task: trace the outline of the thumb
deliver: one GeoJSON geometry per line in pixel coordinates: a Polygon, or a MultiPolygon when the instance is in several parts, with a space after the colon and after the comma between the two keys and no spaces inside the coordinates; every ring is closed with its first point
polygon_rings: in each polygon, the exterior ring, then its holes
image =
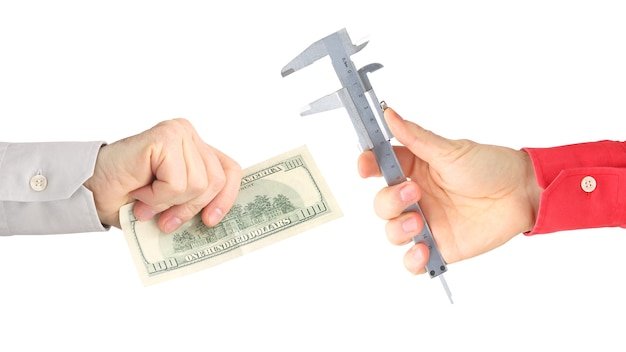
{"type": "Polygon", "coordinates": [[[418,157],[428,163],[436,161],[438,157],[449,153],[454,147],[452,141],[438,135],[410,121],[404,119],[391,108],[387,108],[384,112],[385,119],[392,133],[396,139],[418,157]]]}

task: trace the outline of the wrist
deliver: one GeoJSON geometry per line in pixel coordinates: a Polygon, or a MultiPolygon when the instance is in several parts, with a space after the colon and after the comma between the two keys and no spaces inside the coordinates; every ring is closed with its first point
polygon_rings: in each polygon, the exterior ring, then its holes
{"type": "Polygon", "coordinates": [[[539,206],[543,189],[538,185],[536,174],[532,160],[529,154],[525,150],[521,150],[521,157],[525,168],[524,185],[526,196],[526,217],[527,219],[525,229],[521,232],[525,233],[530,232],[533,228],[536,222],[539,210],[539,206]]]}
{"type": "Polygon", "coordinates": [[[113,211],[111,204],[110,197],[112,193],[111,185],[107,182],[108,178],[104,171],[106,169],[104,160],[105,158],[103,155],[107,152],[106,143],[100,149],[94,165],[94,170],[92,174],[83,184],[84,187],[90,191],[93,197],[97,213],[101,223],[106,226],[111,226],[120,227],[119,223],[118,212],[119,207],[114,207],[113,211]]]}

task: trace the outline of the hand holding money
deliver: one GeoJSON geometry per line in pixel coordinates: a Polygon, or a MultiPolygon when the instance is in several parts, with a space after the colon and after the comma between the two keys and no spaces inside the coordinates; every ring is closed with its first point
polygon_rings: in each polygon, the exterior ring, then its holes
{"type": "Polygon", "coordinates": [[[237,199],[231,209],[217,225],[208,227],[198,214],[171,233],[165,233],[158,226],[159,221],[155,218],[148,221],[140,221],[135,215],[136,202],[120,208],[120,222],[140,276],[145,285],[156,283],[210,267],[291,236],[341,216],[341,211],[306,147],[301,147],[258,164],[244,170],[237,199]]]}
{"type": "Polygon", "coordinates": [[[100,221],[106,225],[120,227],[118,212],[121,206],[135,200],[134,214],[138,219],[147,220],[159,213],[158,227],[167,233],[174,230],[200,212],[205,223],[212,225],[218,223],[232,205],[237,195],[241,173],[241,168],[236,162],[218,150],[204,143],[190,123],[182,118],[162,122],[139,134],[102,147],[98,155],[93,175],[84,184],[93,194],[100,221]]]}

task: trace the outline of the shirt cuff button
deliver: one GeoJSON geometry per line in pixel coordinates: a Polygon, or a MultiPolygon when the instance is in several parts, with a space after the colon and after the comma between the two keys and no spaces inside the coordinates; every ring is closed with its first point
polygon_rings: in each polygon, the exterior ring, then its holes
{"type": "Polygon", "coordinates": [[[30,186],[32,190],[39,192],[45,190],[47,186],[48,182],[46,177],[40,174],[36,174],[38,175],[33,176],[30,181],[30,186]]]}
{"type": "Polygon", "coordinates": [[[585,192],[590,193],[594,191],[596,189],[597,185],[595,178],[591,176],[587,176],[582,179],[581,183],[581,187],[585,192]]]}

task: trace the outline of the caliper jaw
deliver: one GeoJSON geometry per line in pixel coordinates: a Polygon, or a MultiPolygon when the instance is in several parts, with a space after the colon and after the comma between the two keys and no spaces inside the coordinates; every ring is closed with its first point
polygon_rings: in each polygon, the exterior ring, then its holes
{"type": "MultiPolygon", "coordinates": [[[[345,107],[349,115],[358,138],[358,146],[361,151],[369,150],[373,148],[373,144],[361,120],[357,109],[346,88],[341,88],[335,92],[322,97],[306,106],[301,110],[300,115],[305,116],[340,108],[345,107]]],[[[367,41],[359,45],[354,45],[351,40],[346,30],[343,29],[315,42],[292,60],[282,69],[281,74],[284,77],[312,64],[317,61],[329,55],[327,43],[330,36],[338,36],[341,43],[348,55],[355,54],[364,48],[368,43],[367,41]]],[[[382,67],[378,63],[376,69],[382,67]]]]}
{"type": "Polygon", "coordinates": [[[312,64],[325,56],[329,55],[327,44],[327,39],[334,36],[338,36],[345,50],[349,55],[353,55],[363,49],[368,44],[368,40],[358,45],[353,44],[345,28],[315,42],[292,60],[281,70],[282,78],[312,64]]]}

